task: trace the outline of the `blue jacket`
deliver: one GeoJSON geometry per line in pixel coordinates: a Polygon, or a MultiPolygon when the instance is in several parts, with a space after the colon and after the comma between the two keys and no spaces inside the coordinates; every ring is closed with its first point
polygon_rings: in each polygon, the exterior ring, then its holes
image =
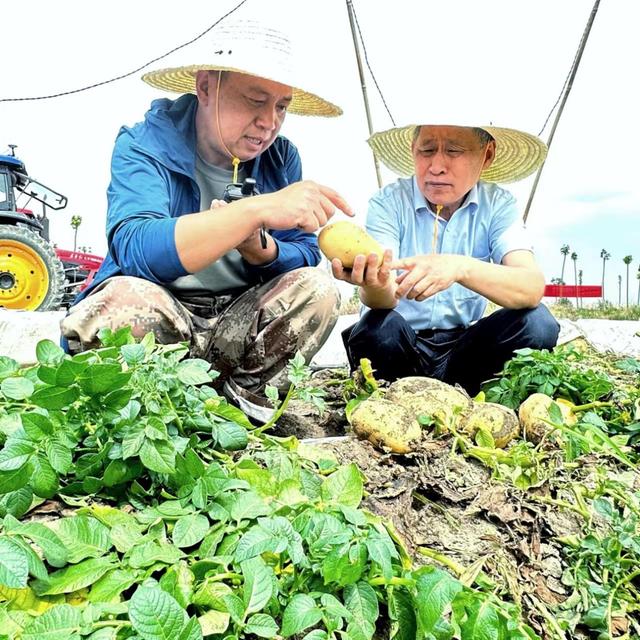
{"type": "MultiPolygon", "coordinates": [[[[112,158],[111,181],[108,190],[107,237],[109,252],[91,285],[77,297],[76,303],[107,278],[117,275],[137,276],[159,284],[166,284],[188,273],[181,263],[176,248],[174,233],[177,218],[182,215],[200,211],[200,192],[195,180],[196,135],[195,129],[196,97],[187,93],[174,101],[164,98],[153,101],[144,121],[131,127],[122,127],[117,137],[112,158]]],[[[278,136],[272,145],[254,160],[247,163],[247,173],[255,178],[260,193],[270,193],[281,189],[301,179],[301,161],[296,147],[284,137],[278,136]]],[[[317,265],[321,259],[315,234],[292,230],[270,232],[278,247],[278,256],[273,262],[260,266],[246,265],[256,283],[267,281],[278,275],[300,267],[317,265]]]]}

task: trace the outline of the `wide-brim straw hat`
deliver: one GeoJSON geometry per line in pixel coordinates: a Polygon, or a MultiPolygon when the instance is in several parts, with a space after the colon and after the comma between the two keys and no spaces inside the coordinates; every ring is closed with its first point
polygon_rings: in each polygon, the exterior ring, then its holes
{"type": "MultiPolygon", "coordinates": [[[[481,125],[470,125],[485,130],[496,140],[496,156],[491,165],[481,173],[480,179],[488,182],[507,183],[524,179],[538,169],[546,159],[547,145],[536,136],[516,129],[481,125]]],[[[414,162],[411,148],[415,129],[418,125],[414,124],[374,133],[367,141],[378,159],[392,171],[400,176],[407,177],[415,174],[414,162]]],[[[425,125],[437,123],[422,123],[425,125]]],[[[453,124],[447,126],[462,126],[453,124]]]]}
{"type": "Polygon", "coordinates": [[[197,70],[217,70],[241,73],[273,81],[292,87],[292,100],[286,111],[300,115],[334,117],[342,114],[342,109],[331,102],[306,89],[302,89],[304,75],[296,69],[298,61],[294,59],[290,38],[280,30],[252,20],[224,21],[215,27],[194,45],[181,50],[178,55],[186,63],[149,72],[143,75],[142,79],[153,87],[172,92],[183,93],[195,93],[195,81],[197,70]]]}

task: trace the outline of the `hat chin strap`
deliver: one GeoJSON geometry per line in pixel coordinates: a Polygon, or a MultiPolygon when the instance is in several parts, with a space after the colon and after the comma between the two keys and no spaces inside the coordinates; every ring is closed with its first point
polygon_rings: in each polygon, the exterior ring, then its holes
{"type": "Polygon", "coordinates": [[[219,72],[216,90],[215,117],[217,131],[222,148],[231,158],[233,169],[233,182],[238,183],[238,168],[241,160],[230,151],[224,142],[221,130],[219,116],[219,92],[222,79],[222,74],[225,72],[221,70],[219,72]]]}

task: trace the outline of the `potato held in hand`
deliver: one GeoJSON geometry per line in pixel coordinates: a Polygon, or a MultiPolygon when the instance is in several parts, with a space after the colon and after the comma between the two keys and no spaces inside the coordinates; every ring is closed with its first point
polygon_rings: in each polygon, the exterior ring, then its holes
{"type": "Polygon", "coordinates": [[[347,220],[336,222],[323,228],[318,237],[319,248],[330,261],[337,257],[345,268],[352,268],[355,257],[360,254],[367,256],[372,253],[378,254],[378,267],[382,262],[384,250],[381,245],[362,228],[347,220]]]}

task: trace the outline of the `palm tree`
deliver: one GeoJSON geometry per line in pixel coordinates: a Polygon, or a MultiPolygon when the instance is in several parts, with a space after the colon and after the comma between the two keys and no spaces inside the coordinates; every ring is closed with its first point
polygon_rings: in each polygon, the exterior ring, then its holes
{"type": "Polygon", "coordinates": [[[560,251],[563,256],[562,266],[561,271],[560,279],[563,285],[564,283],[564,271],[567,257],[569,253],[570,249],[569,245],[565,244],[564,246],[563,244],[560,251]]]}
{"type": "Polygon", "coordinates": [[[621,305],[621,292],[622,276],[620,275],[618,275],[618,286],[619,290],[618,303],[619,308],[621,305]]]}
{"type": "Polygon", "coordinates": [[[626,266],[626,307],[630,306],[629,305],[629,266],[633,259],[632,255],[628,255],[623,258],[623,261],[626,266]]]}
{"type": "MultiPolygon", "coordinates": [[[[583,282],[583,271],[581,268],[578,272],[578,285],[581,286],[582,286],[583,282]]],[[[582,300],[580,295],[580,307],[582,307],[582,300]]]]}
{"type": "Polygon", "coordinates": [[[576,286],[575,299],[576,297],[576,308],[580,307],[579,306],[578,295],[577,285],[578,287],[577,266],[577,261],[578,255],[575,251],[572,252],[570,257],[573,262],[574,268],[574,282],[576,286]]]}
{"type": "Polygon", "coordinates": [[[77,237],[78,229],[82,221],[82,217],[78,215],[73,215],[71,219],[71,226],[74,230],[74,236],[73,251],[76,252],[77,241],[77,237]]]}
{"type": "Polygon", "coordinates": [[[605,249],[601,249],[600,256],[603,261],[602,274],[602,301],[605,302],[605,269],[606,261],[610,259],[611,255],[605,249]]]}

